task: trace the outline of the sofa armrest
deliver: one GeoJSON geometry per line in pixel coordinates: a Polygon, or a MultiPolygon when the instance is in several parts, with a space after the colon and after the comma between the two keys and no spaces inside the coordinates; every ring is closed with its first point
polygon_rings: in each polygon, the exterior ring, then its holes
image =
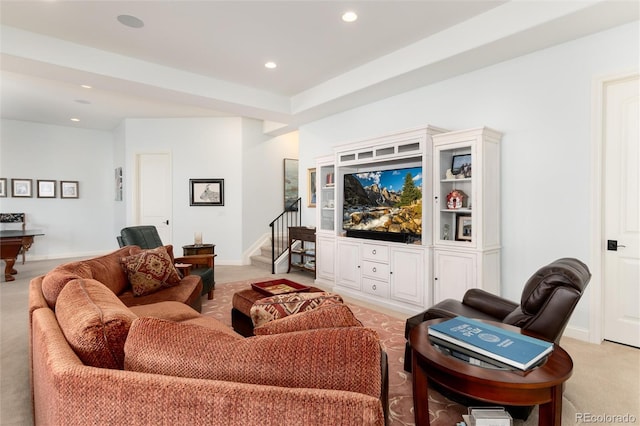
{"type": "Polygon", "coordinates": [[[343,390],[379,397],[382,389],[381,374],[380,344],[377,333],[372,329],[361,327],[334,328],[247,338],[236,338],[227,334],[195,325],[178,323],[152,318],[138,318],[132,324],[125,346],[125,370],[159,374],[294,388],[309,388],[343,390]]]}
{"type": "Polygon", "coordinates": [[[488,292],[481,289],[470,289],[464,295],[462,303],[477,310],[487,314],[495,318],[500,321],[515,310],[519,305],[511,301],[488,292]]]}

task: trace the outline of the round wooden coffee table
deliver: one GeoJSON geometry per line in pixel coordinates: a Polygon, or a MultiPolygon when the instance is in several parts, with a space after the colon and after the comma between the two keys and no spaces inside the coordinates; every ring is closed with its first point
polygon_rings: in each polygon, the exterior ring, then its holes
{"type": "MultiPolygon", "coordinates": [[[[415,421],[417,426],[430,424],[428,405],[428,382],[432,381],[454,392],[474,399],[488,402],[493,404],[523,406],[539,405],[539,426],[561,425],[563,384],[572,374],[573,362],[568,353],[557,344],[543,365],[526,372],[479,367],[445,354],[432,345],[428,336],[428,326],[445,320],[436,319],[422,323],[411,331],[409,338],[412,349],[413,392],[415,421]]],[[[488,322],[495,326],[523,334],[528,334],[516,327],[494,322],[488,322]]]]}

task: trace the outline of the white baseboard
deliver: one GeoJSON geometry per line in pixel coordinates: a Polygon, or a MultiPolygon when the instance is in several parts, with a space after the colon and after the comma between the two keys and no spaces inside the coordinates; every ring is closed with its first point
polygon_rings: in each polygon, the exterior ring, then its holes
{"type": "Polygon", "coordinates": [[[594,342],[590,342],[590,335],[589,330],[580,327],[576,327],[568,325],[565,330],[563,334],[564,337],[568,337],[587,342],[592,343],[594,342]]]}

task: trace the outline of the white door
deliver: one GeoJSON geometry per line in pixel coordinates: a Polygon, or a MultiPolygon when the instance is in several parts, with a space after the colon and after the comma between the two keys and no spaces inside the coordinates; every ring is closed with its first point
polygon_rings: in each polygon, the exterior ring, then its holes
{"type": "Polygon", "coordinates": [[[640,222],[640,180],[639,117],[640,111],[639,76],[632,77],[607,83],[604,89],[604,162],[604,232],[605,245],[604,262],[604,339],[640,347],[640,267],[639,244],[640,222]]]}
{"type": "Polygon", "coordinates": [[[171,163],[170,153],[151,153],[149,154],[138,154],[137,159],[137,175],[138,179],[137,186],[137,221],[139,225],[154,225],[157,229],[163,244],[172,244],[172,227],[171,215],[172,209],[171,163]]]}

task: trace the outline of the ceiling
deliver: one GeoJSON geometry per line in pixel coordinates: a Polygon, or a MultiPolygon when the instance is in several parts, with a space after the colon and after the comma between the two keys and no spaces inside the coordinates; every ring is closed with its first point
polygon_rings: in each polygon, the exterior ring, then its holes
{"type": "Polygon", "coordinates": [[[0,112],[2,118],[112,131],[126,118],[154,118],[244,116],[266,121],[265,131],[274,135],[295,129],[306,122],[602,30],[639,19],[639,2],[633,0],[509,1],[462,0],[364,1],[242,1],[149,1],[14,1],[0,0],[0,112]],[[132,15],[145,23],[141,28],[132,28],[117,21],[120,15],[132,15]],[[358,19],[351,23],[342,22],[341,15],[348,10],[356,11],[358,19]],[[277,62],[276,69],[264,68],[267,61],[277,62]]]}

